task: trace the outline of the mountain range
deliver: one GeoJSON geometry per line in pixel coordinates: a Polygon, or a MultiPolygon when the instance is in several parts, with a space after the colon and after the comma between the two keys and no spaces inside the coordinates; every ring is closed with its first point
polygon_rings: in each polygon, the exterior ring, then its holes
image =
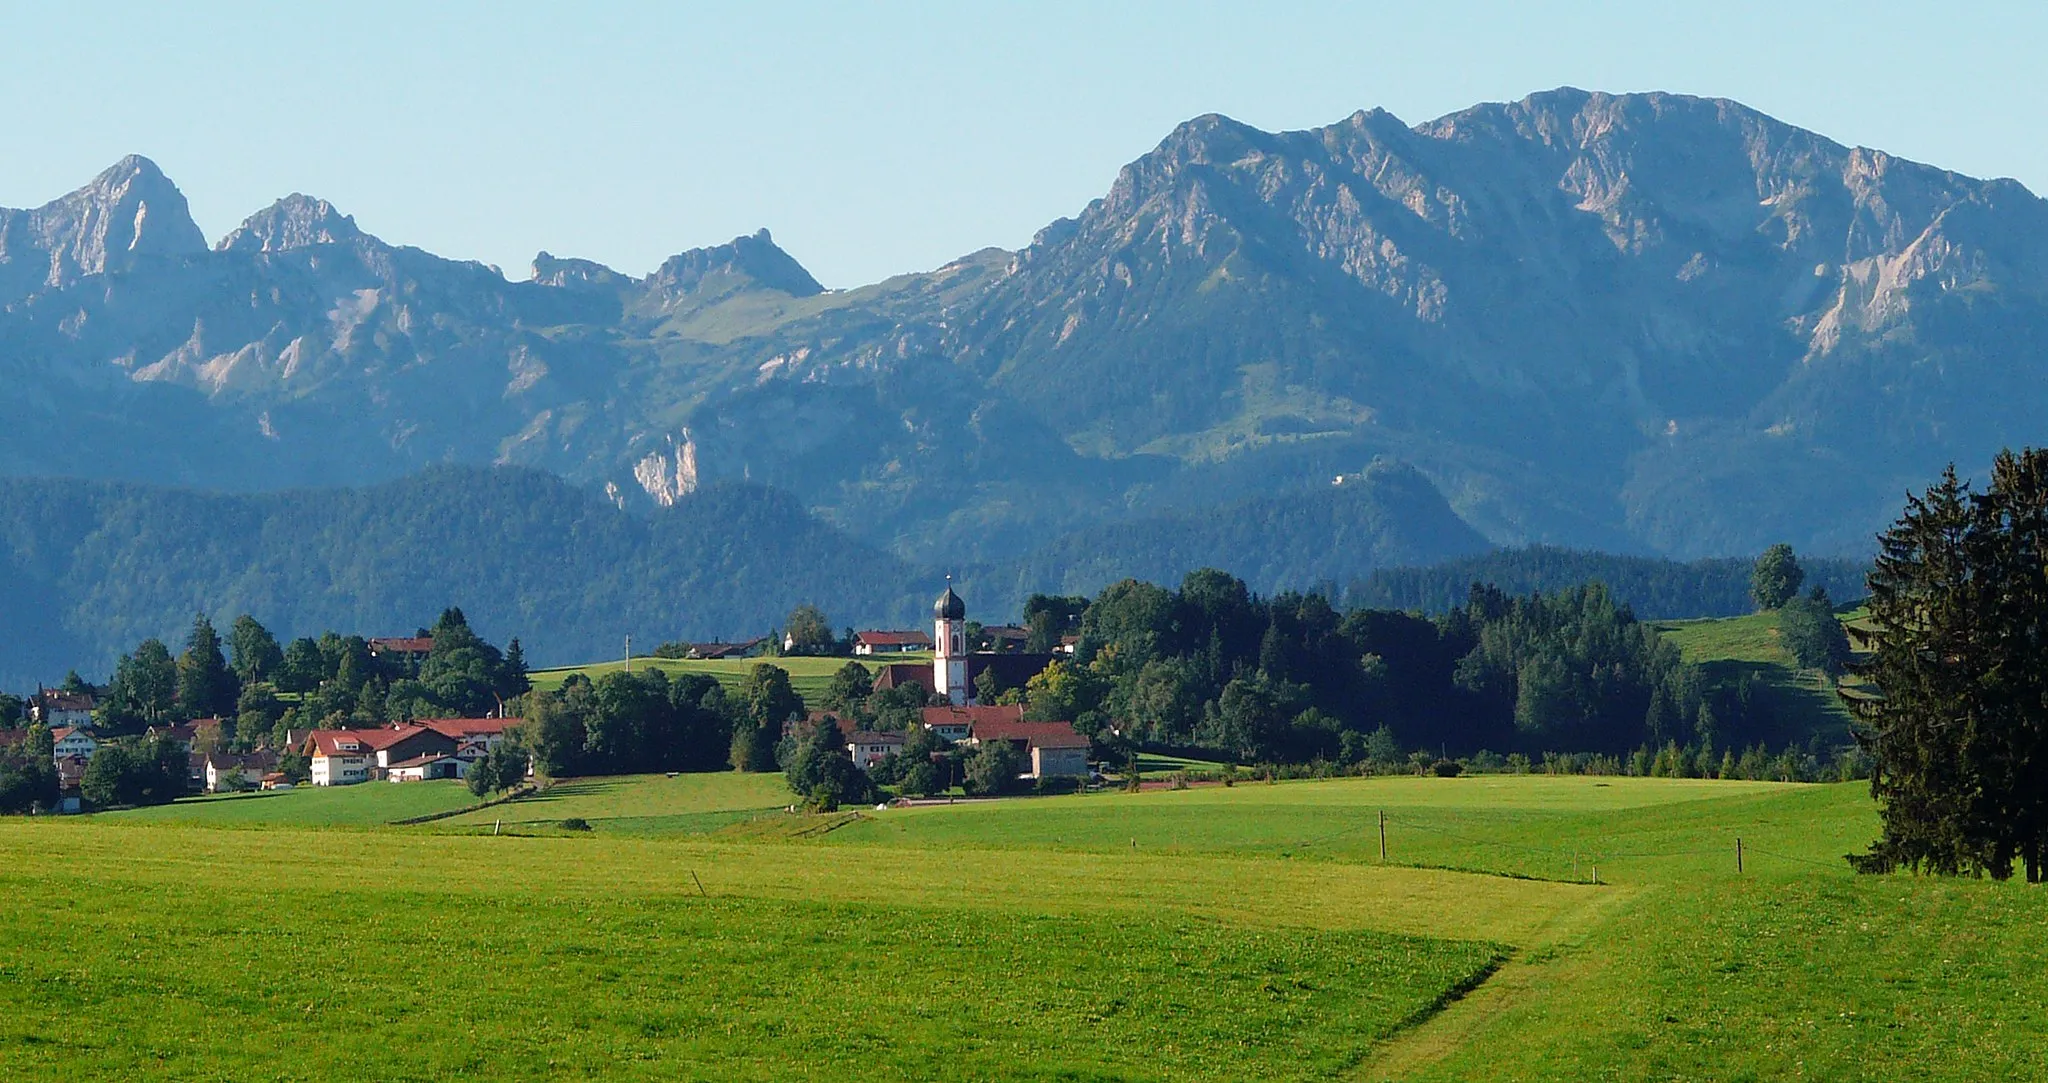
{"type": "Polygon", "coordinates": [[[77,191],[33,210],[0,210],[0,379],[11,399],[0,437],[0,474],[246,492],[379,484],[445,464],[543,469],[635,515],[678,505],[721,483],[792,495],[809,516],[915,570],[1007,569],[1005,582],[1079,586],[1123,570],[1169,574],[1193,552],[1245,549],[1230,523],[1263,523],[1332,554],[1316,572],[1343,582],[1391,559],[1428,562],[1489,545],[1556,544],[1683,558],[1748,554],[1780,539],[1806,550],[1859,555],[1912,489],[1953,461],[1971,471],[2001,446],[2039,442],[2048,397],[2048,204],[2011,180],[1982,180],[1831,141],[1730,101],[1665,94],[1608,95],[1565,88],[1411,125],[1376,109],[1319,129],[1271,134],[1213,114],[1188,121],[1119,173],[1106,194],[1016,252],[993,249],[858,289],[826,290],[765,231],[675,256],[644,277],[541,252],[527,280],[380,240],[323,199],[288,195],[209,247],[175,185],[144,157],[126,158],[77,191]],[[1397,502],[1419,519],[1371,527],[1325,511],[1373,463],[1442,494],[1397,502]]]}

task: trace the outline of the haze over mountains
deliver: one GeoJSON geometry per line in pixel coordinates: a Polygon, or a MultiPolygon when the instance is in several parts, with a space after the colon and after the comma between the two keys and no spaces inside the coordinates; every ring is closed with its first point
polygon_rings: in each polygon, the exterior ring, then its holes
{"type": "Polygon", "coordinates": [[[33,211],[0,211],[0,378],[11,391],[0,471],[244,490],[382,482],[439,463],[536,466],[640,508],[670,505],[718,479],[780,488],[847,533],[916,567],[1124,568],[1117,537],[1189,538],[1209,509],[1261,503],[1263,522],[1312,524],[1336,477],[1383,458],[1416,466],[1477,535],[1430,523],[1434,493],[1395,506],[1388,546],[1340,549],[1341,579],[1384,561],[1460,555],[1478,544],[1553,543],[1685,557],[1749,553],[1780,539],[1810,551],[1853,553],[1949,460],[1974,470],[1999,446],[2040,442],[2048,390],[2048,205],[2013,181],[1982,181],[1828,140],[1725,100],[1560,90],[1411,125],[1376,110],[1312,131],[1269,134],[1214,115],[1189,121],[1120,173],[1106,195],[1016,253],[987,249],[935,271],[827,292],[765,232],[676,256],[644,279],[542,252],[528,281],[382,241],[318,198],[288,196],[209,248],[174,185],[144,158],[127,158],[75,193],[33,211]]]}

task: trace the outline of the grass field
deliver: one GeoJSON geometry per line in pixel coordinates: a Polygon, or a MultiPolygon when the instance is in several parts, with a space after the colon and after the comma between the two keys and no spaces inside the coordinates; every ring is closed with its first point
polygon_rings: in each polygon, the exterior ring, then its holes
{"type": "MultiPolygon", "coordinates": [[[[896,663],[930,665],[932,656],[928,652],[859,659],[802,657],[696,660],[637,657],[631,662],[634,670],[659,669],[672,675],[690,672],[709,674],[729,688],[738,686],[756,665],[767,662],[789,671],[792,687],[807,700],[815,699],[825,691],[833,675],[850,660],[858,660],[872,672],[887,664],[896,663]]],[[[622,670],[626,664],[622,661],[609,662],[534,671],[530,676],[535,688],[556,689],[572,674],[581,673],[594,680],[605,673],[622,670]]]]}
{"type": "Polygon", "coordinates": [[[395,784],[384,782],[337,788],[302,786],[289,790],[187,797],[171,804],[101,814],[97,819],[109,823],[173,823],[221,826],[346,826],[369,827],[465,807],[479,802],[463,783],[452,780],[395,784]]]}
{"type": "Polygon", "coordinates": [[[597,832],[646,836],[702,834],[772,811],[782,811],[793,799],[781,775],[727,773],[647,775],[571,780],[555,785],[538,796],[507,805],[495,806],[439,821],[440,826],[451,828],[498,827],[522,831],[553,825],[570,818],[584,819],[597,832]]]}
{"type": "MultiPolygon", "coordinates": [[[[1851,875],[1840,855],[1868,844],[1877,823],[1863,787],[1648,779],[1511,776],[1353,779],[981,802],[811,818],[758,816],[786,800],[770,778],[721,775],[574,782],[541,799],[414,827],[334,832],[276,820],[267,830],[221,831],[223,800],[78,820],[0,822],[0,1016],[0,1078],[207,1077],[842,1079],[2005,1079],[2040,1077],[2048,1019],[2048,893],[2010,884],[1851,875]],[[590,820],[590,834],[478,836],[485,822],[547,824],[572,815],[590,820]],[[1379,860],[1380,814],[1386,814],[1389,861],[1379,860]]],[[[334,822],[373,822],[392,798],[367,785],[323,795],[334,822]]]]}
{"type": "Polygon", "coordinates": [[[1733,685],[1746,673],[1769,688],[1778,715],[1771,743],[1803,743],[1809,734],[1819,733],[1834,743],[1847,742],[1853,717],[1819,674],[1798,667],[1792,655],[1779,641],[1778,613],[1766,612],[1734,618],[1652,622],[1665,637],[1677,644],[1687,661],[1702,665],[1710,682],[1733,685]]]}

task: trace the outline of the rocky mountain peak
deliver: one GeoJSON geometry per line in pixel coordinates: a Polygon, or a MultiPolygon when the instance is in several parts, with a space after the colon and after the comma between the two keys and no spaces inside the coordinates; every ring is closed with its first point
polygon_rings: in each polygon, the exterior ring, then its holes
{"type": "Polygon", "coordinates": [[[823,287],[796,260],[775,244],[768,230],[764,228],[749,236],[739,237],[724,245],[691,250],[670,258],[648,280],[648,288],[668,302],[699,292],[709,279],[719,277],[738,278],[797,297],[807,297],[823,292],[823,287]]]}
{"type": "Polygon", "coordinates": [[[78,190],[33,210],[0,210],[0,304],[45,289],[57,289],[87,275],[125,269],[142,257],[191,255],[206,252],[205,239],[191,216],[184,196],[150,159],[130,154],[78,190]]]}
{"type": "Polygon", "coordinates": [[[348,244],[371,238],[360,230],[352,217],[341,213],[325,200],[295,192],[252,216],[219,243],[218,251],[255,252],[276,252],[327,244],[348,244]]]}
{"type": "Polygon", "coordinates": [[[566,289],[601,289],[615,287],[631,281],[627,277],[600,263],[585,259],[557,257],[545,251],[540,251],[532,262],[531,281],[541,285],[566,289]]]}

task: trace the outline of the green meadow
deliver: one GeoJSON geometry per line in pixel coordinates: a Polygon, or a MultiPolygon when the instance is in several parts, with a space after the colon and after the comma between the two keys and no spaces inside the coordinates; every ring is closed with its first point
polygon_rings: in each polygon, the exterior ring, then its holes
{"type": "MultiPolygon", "coordinates": [[[[701,673],[714,677],[729,689],[736,688],[756,665],[766,663],[776,665],[789,673],[792,687],[808,700],[823,696],[834,673],[846,664],[848,658],[790,656],[792,657],[700,660],[635,657],[630,664],[635,670],[658,669],[670,674],[701,673]]],[[[581,674],[593,680],[606,673],[625,669],[624,660],[534,671],[529,677],[536,688],[547,690],[557,689],[573,674],[581,674]]],[[[892,663],[930,665],[933,655],[925,652],[856,659],[873,671],[892,663]]]]}
{"type": "Polygon", "coordinates": [[[539,797],[417,826],[326,830],[313,817],[355,826],[398,811],[388,785],[322,792],[291,821],[225,817],[234,800],[185,801],[151,813],[0,823],[0,882],[15,905],[0,913],[0,1078],[484,1078],[1198,1080],[1736,1079],[2038,1078],[2048,1020],[2048,895],[2014,884],[1853,875],[1840,857],[1872,839],[1877,821],[1862,786],[1545,776],[1343,779],[1002,800],[808,817],[786,814],[776,778],[722,774],[571,781],[539,797]],[[550,826],[572,816],[592,829],[568,834],[550,826]]]}

